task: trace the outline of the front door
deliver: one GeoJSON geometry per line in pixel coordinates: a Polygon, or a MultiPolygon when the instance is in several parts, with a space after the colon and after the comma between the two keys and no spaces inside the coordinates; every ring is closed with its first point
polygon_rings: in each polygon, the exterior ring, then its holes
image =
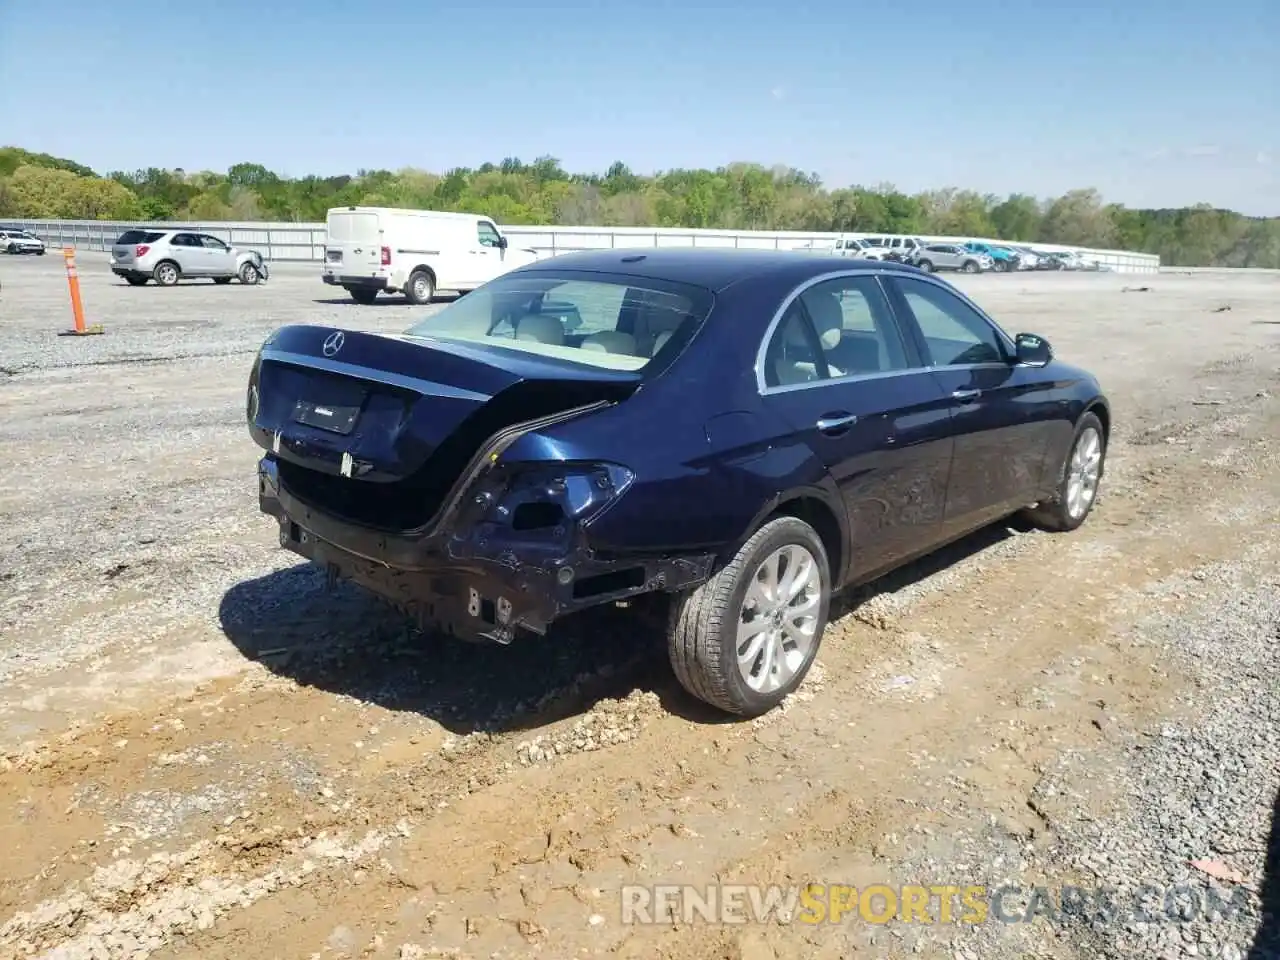
{"type": "Polygon", "coordinates": [[[501,236],[493,223],[485,220],[478,220],[476,227],[476,235],[473,241],[475,253],[467,259],[475,262],[470,283],[471,287],[478,287],[504,272],[503,251],[501,244],[501,236]]]}
{"type": "Polygon", "coordinates": [[[937,381],[920,363],[914,343],[903,337],[875,274],[869,272],[826,280],[805,290],[791,304],[766,349],[762,401],[808,444],[838,485],[849,522],[850,579],[865,579],[927,548],[940,535],[952,449],[949,403],[937,381]]]}
{"type": "Polygon", "coordinates": [[[1012,344],[983,313],[940,282],[899,275],[887,282],[901,313],[909,319],[942,392],[951,400],[956,437],[954,458],[948,489],[945,520],[950,532],[992,521],[1036,500],[1050,430],[1060,414],[1057,387],[1044,370],[1015,365],[1012,344]]]}
{"type": "Polygon", "coordinates": [[[230,247],[218,238],[207,235],[200,235],[199,239],[202,244],[206,261],[206,276],[229,277],[233,275],[235,271],[234,259],[230,247]]]}

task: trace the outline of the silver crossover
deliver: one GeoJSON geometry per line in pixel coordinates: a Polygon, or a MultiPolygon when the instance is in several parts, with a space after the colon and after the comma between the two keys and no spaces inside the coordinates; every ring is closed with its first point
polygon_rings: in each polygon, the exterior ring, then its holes
{"type": "Polygon", "coordinates": [[[195,232],[176,230],[132,229],[122,234],[111,247],[111,270],[132,285],[141,286],[152,280],[163,286],[173,286],[183,279],[208,278],[217,283],[228,283],[235,278],[246,284],[255,284],[266,278],[266,269],[261,256],[257,251],[238,249],[213,236],[195,232]]]}

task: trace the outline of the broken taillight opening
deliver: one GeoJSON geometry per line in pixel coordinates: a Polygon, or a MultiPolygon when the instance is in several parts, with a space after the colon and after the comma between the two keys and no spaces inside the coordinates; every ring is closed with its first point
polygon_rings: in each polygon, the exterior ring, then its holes
{"type": "Polygon", "coordinates": [[[389,246],[381,246],[381,265],[386,266],[390,265],[391,261],[391,252],[389,246]]]}
{"type": "Polygon", "coordinates": [[[473,499],[484,511],[480,521],[491,532],[503,528],[517,533],[564,532],[566,524],[586,522],[597,516],[630,486],[634,476],[627,468],[615,464],[587,463],[583,464],[510,466],[497,469],[482,482],[473,499]]]}
{"type": "Polygon", "coordinates": [[[145,244],[138,244],[135,248],[135,258],[142,258],[150,249],[149,245],[145,244]]]}

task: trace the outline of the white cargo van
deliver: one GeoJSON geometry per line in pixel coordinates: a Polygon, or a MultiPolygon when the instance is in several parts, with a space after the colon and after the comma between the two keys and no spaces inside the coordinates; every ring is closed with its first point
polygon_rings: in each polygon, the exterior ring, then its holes
{"type": "Polygon", "coordinates": [[[403,292],[410,303],[427,303],[438,289],[468,292],[501,274],[538,259],[532,249],[513,249],[491,218],[470,214],[394,208],[350,206],[329,209],[327,216],[323,279],[326,284],[343,286],[358,303],[372,303],[380,292],[403,292]]]}

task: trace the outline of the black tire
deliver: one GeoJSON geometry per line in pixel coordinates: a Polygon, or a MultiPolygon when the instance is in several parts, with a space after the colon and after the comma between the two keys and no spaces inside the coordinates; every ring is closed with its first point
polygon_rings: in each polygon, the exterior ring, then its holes
{"type": "Polygon", "coordinates": [[[1075,433],[1060,468],[1057,486],[1051,499],[1040,503],[1024,512],[1029,521],[1045,530],[1055,532],[1066,532],[1074,530],[1084,523],[1096,503],[1101,480],[1104,475],[1108,439],[1099,419],[1093,412],[1086,412],[1076,425],[1075,433]],[[1096,438],[1098,455],[1097,470],[1092,489],[1082,510],[1072,511],[1070,504],[1073,461],[1078,450],[1086,450],[1090,435],[1096,438]]]}
{"type": "Polygon", "coordinates": [[[41,248],[36,251],[37,256],[44,256],[46,252],[45,248],[41,248]]]}
{"type": "Polygon", "coordinates": [[[969,274],[974,274],[980,272],[981,268],[979,264],[976,260],[965,260],[961,267],[961,272],[969,274]]]}
{"type": "Polygon", "coordinates": [[[934,271],[934,267],[931,261],[926,259],[924,260],[920,260],[916,265],[917,267],[925,272],[930,273],[934,271]]]}
{"type": "Polygon", "coordinates": [[[131,277],[125,277],[125,279],[129,285],[139,287],[144,286],[149,282],[150,278],[148,277],[131,277]]]}
{"type": "Polygon", "coordinates": [[[213,280],[215,284],[222,285],[229,284],[233,278],[230,277],[214,277],[213,280]]]}
{"type": "Polygon", "coordinates": [[[16,244],[9,244],[6,248],[6,253],[10,255],[16,255],[20,252],[16,244]]]}
{"type": "Polygon", "coordinates": [[[181,270],[174,261],[165,260],[157,264],[152,275],[157,284],[161,286],[169,286],[176,285],[181,277],[181,270]]]}
{"type": "Polygon", "coordinates": [[[252,262],[246,262],[239,268],[238,277],[241,283],[247,285],[255,285],[260,281],[261,277],[257,268],[252,262]]]}
{"type": "Polygon", "coordinates": [[[831,578],[827,554],[820,537],[809,524],[789,515],[768,522],[752,535],[727,565],[700,587],[673,598],[668,626],[668,653],[676,678],[687,691],[699,699],[730,714],[751,718],[768,712],[799,687],[817,655],[829,613],[831,578]],[[737,630],[747,599],[747,592],[763,564],[775,551],[788,546],[804,547],[816,565],[819,585],[813,634],[807,651],[787,681],[766,693],[748,686],[738,663],[737,630]]]}
{"type": "Polygon", "coordinates": [[[411,303],[417,305],[430,303],[435,293],[435,283],[431,273],[423,269],[417,269],[410,276],[404,290],[405,297],[411,303]]]}
{"type": "Polygon", "coordinates": [[[369,305],[375,302],[379,291],[375,289],[364,287],[347,287],[347,291],[355,302],[360,304],[369,305]]]}

